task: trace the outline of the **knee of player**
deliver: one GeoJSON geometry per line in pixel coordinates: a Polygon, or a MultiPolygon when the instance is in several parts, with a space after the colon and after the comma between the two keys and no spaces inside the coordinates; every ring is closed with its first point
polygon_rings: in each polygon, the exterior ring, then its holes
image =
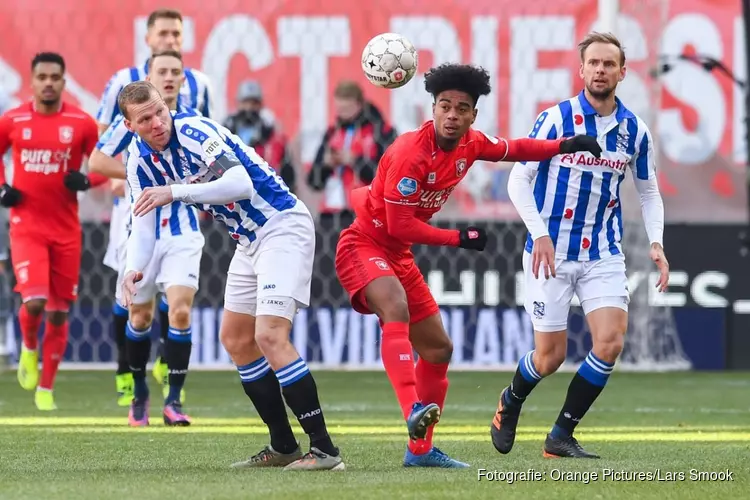
{"type": "Polygon", "coordinates": [[[452,357],[453,351],[453,343],[447,336],[437,344],[432,346],[420,356],[430,363],[437,364],[449,363],[452,357]]]}
{"type": "Polygon", "coordinates": [[[256,323],[255,341],[263,352],[272,352],[281,348],[290,342],[289,338],[290,328],[288,322],[282,318],[278,318],[279,321],[260,322],[256,323]]]}
{"type": "Polygon", "coordinates": [[[146,310],[141,310],[135,309],[131,311],[129,317],[129,321],[133,328],[137,330],[145,330],[151,325],[153,320],[153,316],[150,312],[146,310]]]}
{"type": "Polygon", "coordinates": [[[181,329],[190,327],[192,310],[189,304],[177,304],[170,308],[168,314],[170,326],[181,329]]]}
{"type": "Polygon", "coordinates": [[[556,372],[565,360],[567,352],[567,343],[566,341],[564,348],[556,348],[540,352],[537,348],[535,352],[534,359],[534,364],[537,372],[544,377],[556,372]]]}
{"type": "Polygon", "coordinates": [[[48,311],[46,317],[47,320],[50,324],[58,326],[63,324],[67,321],[68,317],[68,311],[48,311]]]}
{"type": "Polygon", "coordinates": [[[241,356],[252,348],[255,342],[254,338],[246,331],[240,331],[222,328],[220,332],[220,340],[223,346],[231,357],[241,356]]]}
{"type": "Polygon", "coordinates": [[[45,309],[46,303],[46,299],[33,299],[24,303],[24,308],[25,306],[27,312],[32,316],[38,316],[43,314],[45,309]]]}
{"type": "Polygon", "coordinates": [[[394,297],[390,297],[377,306],[376,309],[381,320],[385,323],[395,322],[410,323],[410,318],[408,304],[406,298],[394,297]]]}
{"type": "Polygon", "coordinates": [[[600,359],[609,363],[614,363],[622,352],[624,345],[624,335],[614,335],[604,341],[595,341],[593,348],[594,354],[600,359]]]}

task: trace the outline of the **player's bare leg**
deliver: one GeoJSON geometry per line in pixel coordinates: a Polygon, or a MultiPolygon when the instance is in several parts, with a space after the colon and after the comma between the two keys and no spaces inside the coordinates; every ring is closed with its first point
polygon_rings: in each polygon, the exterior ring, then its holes
{"type": "Polygon", "coordinates": [[[541,379],[555,372],[561,366],[565,359],[567,351],[567,330],[560,330],[547,332],[535,331],[534,336],[535,349],[529,352],[521,358],[516,371],[510,385],[501,392],[497,409],[491,427],[491,436],[494,447],[501,453],[506,454],[510,452],[514,443],[518,421],[523,403],[541,379]]]}
{"type": "Polygon", "coordinates": [[[169,328],[165,346],[166,361],[168,368],[168,384],[165,388],[165,398],[163,414],[164,424],[171,426],[183,426],[190,425],[190,418],[182,412],[183,392],[184,381],[187,375],[192,347],[192,333],[191,328],[192,306],[196,290],[191,287],[175,285],[169,287],[166,291],[168,306],[168,316],[169,328]]]}
{"type": "Polygon", "coordinates": [[[32,391],[37,388],[39,381],[38,333],[42,322],[46,303],[46,299],[28,299],[21,306],[19,312],[19,320],[22,336],[22,347],[18,366],[17,375],[19,383],[23,389],[32,391]]]}
{"type": "Polygon", "coordinates": [[[227,351],[237,368],[244,391],[250,399],[259,415],[268,428],[270,436],[270,444],[248,459],[233,464],[233,468],[283,467],[301,458],[302,452],[290,426],[278,380],[255,340],[256,319],[253,315],[235,312],[225,308],[222,319],[220,334],[221,343],[227,351]]]}
{"type": "Polygon", "coordinates": [[[381,344],[381,357],[388,377],[395,392],[404,417],[407,422],[408,435],[412,440],[426,437],[428,429],[438,421],[440,416],[440,407],[434,403],[423,404],[418,394],[412,344],[409,339],[410,325],[410,316],[406,293],[400,281],[394,276],[381,276],[372,281],[362,290],[368,309],[378,316],[383,332],[381,344]]]}
{"type": "Polygon", "coordinates": [[[599,458],[596,454],[590,453],[583,449],[573,436],[574,430],[604,388],[624,345],[624,337],[627,329],[628,315],[626,311],[617,307],[602,307],[589,312],[586,317],[592,335],[593,347],[570,383],[565,401],[555,424],[545,442],[544,457],[551,457],[599,458]]]}
{"type": "Polygon", "coordinates": [[[69,302],[56,300],[47,303],[46,307],[58,310],[48,310],[46,314],[45,330],[42,343],[42,353],[43,353],[41,378],[35,396],[35,404],[39,410],[48,411],[57,409],[53,395],[54,383],[60,363],[66,350],[68,338],[68,314],[69,302]]]}
{"type": "Polygon", "coordinates": [[[153,320],[154,301],[152,300],[142,304],[131,304],[130,309],[130,318],[127,326],[126,337],[126,350],[131,371],[133,375],[134,391],[134,398],[131,404],[128,419],[130,426],[138,427],[149,425],[149,414],[148,410],[149,396],[149,390],[146,377],[146,367],[151,353],[151,331],[153,320]]]}
{"type": "MultiPolygon", "coordinates": [[[[453,344],[443,326],[441,317],[439,313],[431,315],[425,319],[410,325],[410,340],[419,357],[415,368],[417,394],[423,404],[436,403],[442,413],[449,385],[447,374],[453,351],[453,344]]],[[[426,438],[409,441],[404,461],[404,466],[421,467],[466,468],[470,465],[451,458],[432,445],[434,426],[427,428],[426,438]]]]}

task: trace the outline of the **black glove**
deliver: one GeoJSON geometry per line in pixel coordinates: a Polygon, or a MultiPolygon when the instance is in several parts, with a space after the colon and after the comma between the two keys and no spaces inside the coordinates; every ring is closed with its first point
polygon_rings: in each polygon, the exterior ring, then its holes
{"type": "Polygon", "coordinates": [[[75,192],[80,191],[87,191],[91,186],[88,176],[78,171],[69,171],[64,177],[64,184],[66,188],[70,190],[75,192]]]}
{"type": "Polygon", "coordinates": [[[487,233],[482,229],[471,227],[461,230],[459,234],[459,247],[462,248],[474,250],[483,251],[487,242],[487,233]]]}
{"type": "Polygon", "coordinates": [[[597,158],[601,157],[602,150],[598,143],[596,138],[588,135],[578,135],[561,142],[560,149],[560,154],[566,154],[585,151],[591,153],[597,158]]]}
{"type": "Polygon", "coordinates": [[[6,183],[0,186],[0,204],[4,207],[12,207],[18,204],[21,200],[21,195],[20,191],[6,183]]]}

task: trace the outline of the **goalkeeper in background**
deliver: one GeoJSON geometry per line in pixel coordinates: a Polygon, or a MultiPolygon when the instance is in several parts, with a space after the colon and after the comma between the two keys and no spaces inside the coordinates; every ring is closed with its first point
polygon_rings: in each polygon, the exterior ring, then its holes
{"type": "Polygon", "coordinates": [[[626,74],[625,55],[619,40],[610,34],[592,33],[579,43],[581,62],[579,74],[585,86],[580,94],[541,112],[530,134],[531,138],[546,140],[583,134],[596,137],[603,150],[601,158],[582,152],[558,155],[548,161],[516,163],[511,172],[507,192],[529,231],[523,258],[525,281],[525,309],[533,320],[535,348],[523,357],[509,387],[503,390],[491,428],[492,443],[499,452],[505,454],[511,452],[522,404],[541,379],[555,372],[566,358],[568,313],[574,293],[579,298],[592,335],[593,347],[572,380],[562,409],[544,444],[544,457],[599,458],[596,454],[584,450],[573,436],[574,430],[603,389],[623,348],[628,322],[629,293],[621,241],[623,232],[620,187],[629,168],[640,197],[647,235],[651,244],[650,256],[661,272],[656,287],[663,292],[668,285],[669,267],[663,248],[664,210],[655,172],[655,156],[652,137],[647,125],[614,96],[617,86],[626,74]]]}

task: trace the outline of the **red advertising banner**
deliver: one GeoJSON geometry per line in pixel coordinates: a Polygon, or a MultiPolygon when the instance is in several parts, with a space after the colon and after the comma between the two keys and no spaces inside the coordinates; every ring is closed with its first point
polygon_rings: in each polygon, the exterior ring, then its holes
{"type": "MultiPolygon", "coordinates": [[[[208,74],[213,84],[215,113],[220,120],[234,109],[237,86],[247,78],[261,82],[266,103],[298,146],[300,163],[309,163],[332,116],[330,93],[338,81],[349,78],[360,83],[369,98],[400,131],[410,130],[430,116],[431,99],[424,91],[420,74],[433,65],[452,60],[483,65],[492,75],[493,93],[481,102],[476,127],[511,137],[526,135],[539,109],[579,92],[577,41],[596,24],[598,0],[565,0],[554,2],[420,0],[365,2],[333,0],[235,1],[174,0],[168,6],[179,8],[186,17],[184,51],[187,64],[208,74]],[[365,44],[374,35],[388,30],[406,35],[420,50],[419,74],[406,87],[390,91],[370,86],[360,70],[360,57],[365,44]]],[[[718,222],[747,220],[743,93],[726,75],[678,58],[681,54],[711,56],[745,79],[744,44],[739,2],[732,0],[622,0],[617,31],[627,50],[629,73],[618,93],[628,107],[651,124],[660,156],[660,178],[669,221],[718,222]],[[654,79],[651,75],[662,55],[670,70],[654,79]]],[[[120,68],[142,63],[149,54],[144,42],[146,15],[161,4],[148,1],[30,0],[23,2],[2,2],[0,13],[0,86],[17,101],[29,98],[29,61],[41,49],[62,52],[68,64],[67,96],[93,114],[108,78],[120,68]]],[[[505,193],[505,174],[478,164],[444,212],[446,216],[516,217],[505,193]]]]}

